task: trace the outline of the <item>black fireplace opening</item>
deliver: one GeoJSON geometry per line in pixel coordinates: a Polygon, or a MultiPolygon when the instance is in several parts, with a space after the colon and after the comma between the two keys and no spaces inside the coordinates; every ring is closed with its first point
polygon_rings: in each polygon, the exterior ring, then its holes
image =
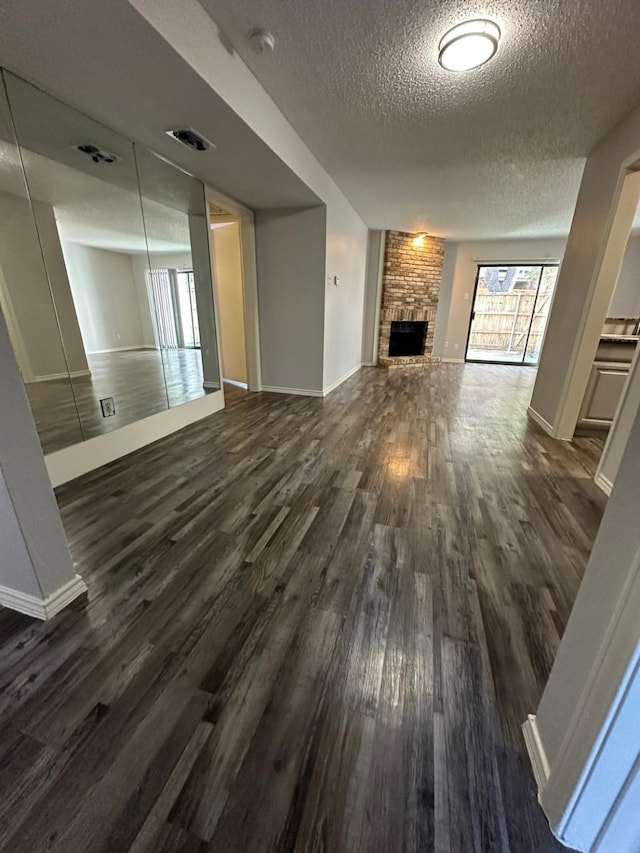
{"type": "Polygon", "coordinates": [[[427,321],[392,321],[391,326],[389,344],[389,357],[415,356],[420,356],[424,354],[425,342],[428,325],[427,321]]]}

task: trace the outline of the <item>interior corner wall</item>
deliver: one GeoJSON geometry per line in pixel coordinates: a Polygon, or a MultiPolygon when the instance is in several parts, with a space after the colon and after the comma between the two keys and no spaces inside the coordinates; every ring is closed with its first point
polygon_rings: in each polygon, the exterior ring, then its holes
{"type": "Polygon", "coordinates": [[[464,360],[473,303],[477,267],[482,264],[501,263],[552,263],[562,260],[566,241],[560,238],[545,239],[511,240],[446,243],[434,344],[434,354],[453,360],[464,360]]]}
{"type": "Polygon", "coordinates": [[[257,210],[255,216],[257,281],[260,324],[260,343],[263,387],[322,394],[323,385],[324,305],[326,250],[326,207],[319,207],[281,210],[257,210]]]}
{"type": "MultiPolygon", "coordinates": [[[[597,340],[584,340],[584,329],[591,315],[595,288],[623,186],[625,172],[640,155],[640,109],[636,109],[597,146],[587,159],[539,364],[531,405],[532,409],[551,426],[554,434],[560,438],[572,438],[589,374],[589,349],[597,348],[597,340]]],[[[601,326],[608,307],[606,303],[595,319],[601,326]]]]}
{"type": "Polygon", "coordinates": [[[362,364],[377,364],[377,339],[381,293],[381,280],[384,260],[383,255],[384,251],[385,231],[379,230],[369,230],[368,235],[365,281],[365,291],[363,309],[362,364]]]}
{"type": "Polygon", "coordinates": [[[22,381],[13,354],[6,325],[0,314],[0,393],[3,403],[3,411],[0,420],[0,540],[2,547],[0,562],[0,588],[40,599],[47,597],[73,578],[75,574],[56,501],[50,485],[40,444],[22,381]]]}
{"type": "Polygon", "coordinates": [[[213,263],[217,293],[218,323],[222,356],[222,375],[226,379],[247,384],[246,345],[244,319],[244,302],[240,232],[238,223],[234,221],[212,230],[213,252],[213,263]]]}
{"type": "Polygon", "coordinates": [[[640,318],[640,236],[632,236],[629,240],[625,253],[621,270],[607,312],[607,316],[618,318],[640,318]]]}
{"type": "Polygon", "coordinates": [[[62,247],[84,342],[88,353],[111,351],[145,346],[145,342],[130,255],[114,251],[67,242],[62,247]]]}
{"type": "Polygon", "coordinates": [[[66,271],[53,210],[51,206],[38,202],[33,202],[33,213],[27,200],[13,195],[0,194],[0,263],[13,310],[22,338],[31,369],[33,379],[73,372],[82,372],[88,369],[84,348],[66,271]],[[49,280],[44,268],[38,236],[45,255],[49,280]],[[54,311],[51,290],[56,298],[56,306],[54,311]],[[62,345],[60,328],[64,335],[65,350],[62,345]],[[36,233],[34,214],[38,229],[36,233]]]}
{"type": "Polygon", "coordinates": [[[86,353],[63,254],[58,228],[53,207],[33,200],[33,211],[43,252],[64,349],[68,370],[72,374],[88,371],[86,353]]]}
{"type": "Polygon", "coordinates": [[[368,230],[362,221],[348,205],[333,203],[327,209],[327,236],[324,325],[323,389],[333,388],[361,366],[362,360],[365,288],[368,230]]]}

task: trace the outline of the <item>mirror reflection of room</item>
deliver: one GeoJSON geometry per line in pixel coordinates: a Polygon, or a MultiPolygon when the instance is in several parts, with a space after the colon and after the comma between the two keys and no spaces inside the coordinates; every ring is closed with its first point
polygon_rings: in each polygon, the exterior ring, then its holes
{"type": "Polygon", "coordinates": [[[5,73],[8,102],[2,104],[3,181],[0,198],[3,237],[0,243],[0,301],[45,454],[94,437],[220,389],[209,245],[208,215],[203,185],[172,165],[12,75],[5,73]],[[24,170],[23,180],[13,132],[17,138],[24,170]]]}

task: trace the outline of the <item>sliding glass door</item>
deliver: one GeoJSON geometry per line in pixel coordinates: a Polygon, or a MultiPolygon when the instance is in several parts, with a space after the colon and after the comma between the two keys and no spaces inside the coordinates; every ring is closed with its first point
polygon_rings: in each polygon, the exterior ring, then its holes
{"type": "Polygon", "coordinates": [[[471,320],[467,342],[466,361],[537,365],[558,272],[558,265],[487,265],[478,267],[471,320]]]}

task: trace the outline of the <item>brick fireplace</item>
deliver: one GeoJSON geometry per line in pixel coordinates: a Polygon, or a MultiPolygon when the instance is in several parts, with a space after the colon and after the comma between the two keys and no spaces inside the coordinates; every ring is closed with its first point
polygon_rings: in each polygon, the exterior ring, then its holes
{"type": "MultiPolygon", "coordinates": [[[[383,275],[383,287],[378,344],[378,363],[386,367],[429,364],[441,360],[432,355],[435,318],[441,280],[444,249],[444,240],[430,237],[416,238],[415,234],[388,230],[386,237],[385,255],[383,275]],[[418,322],[426,323],[423,352],[409,355],[389,355],[392,326],[398,333],[395,341],[401,340],[399,334],[410,332],[409,325],[418,322]]],[[[392,347],[392,352],[403,351],[396,342],[392,347]]]]}

